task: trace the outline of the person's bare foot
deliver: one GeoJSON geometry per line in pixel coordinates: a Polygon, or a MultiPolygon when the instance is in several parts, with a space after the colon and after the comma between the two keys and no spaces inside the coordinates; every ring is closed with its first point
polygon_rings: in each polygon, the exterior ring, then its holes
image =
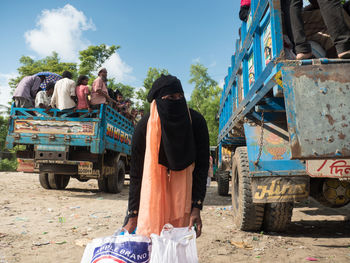
{"type": "Polygon", "coordinates": [[[296,55],[296,59],[298,60],[311,59],[313,55],[312,54],[311,52],[307,53],[299,53],[296,55]]]}
{"type": "Polygon", "coordinates": [[[350,50],[343,52],[338,55],[339,58],[344,59],[349,59],[350,57],[350,50]]]}

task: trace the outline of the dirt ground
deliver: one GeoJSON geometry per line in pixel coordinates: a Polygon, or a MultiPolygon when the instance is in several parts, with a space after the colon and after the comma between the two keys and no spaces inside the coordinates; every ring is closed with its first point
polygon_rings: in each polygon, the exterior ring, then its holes
{"type": "MultiPolygon", "coordinates": [[[[21,262],[31,263],[52,262],[79,262],[83,254],[85,244],[94,238],[110,235],[122,225],[127,206],[128,192],[128,186],[119,194],[108,194],[99,192],[96,181],[92,180],[85,183],[72,179],[65,191],[47,190],[40,187],[37,174],[9,173],[0,173],[0,263],[21,262]]],[[[216,185],[214,181],[208,191],[204,208],[202,212],[203,227],[203,234],[197,241],[198,255],[201,262],[308,262],[313,258],[321,262],[350,262],[350,206],[338,209],[331,209],[323,207],[311,199],[297,204],[293,214],[292,223],[288,231],[282,234],[274,233],[248,233],[235,230],[232,221],[231,201],[230,197],[221,197],[216,194],[216,185]],[[245,244],[243,249],[240,244],[245,244]]]]}

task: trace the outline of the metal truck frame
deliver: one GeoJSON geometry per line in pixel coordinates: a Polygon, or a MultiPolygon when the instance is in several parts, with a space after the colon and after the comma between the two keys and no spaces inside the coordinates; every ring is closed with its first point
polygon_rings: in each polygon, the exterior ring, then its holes
{"type": "Polygon", "coordinates": [[[110,106],[102,104],[99,109],[91,112],[84,110],[64,110],[52,109],[48,111],[38,108],[16,108],[12,104],[8,134],[6,141],[7,148],[11,149],[17,145],[22,145],[17,152],[19,165],[17,170],[27,172],[39,172],[39,180],[42,187],[46,189],[64,189],[72,176],[82,182],[97,178],[100,191],[115,193],[120,192],[124,184],[125,174],[130,168],[131,142],[134,129],[133,124],[110,106]]]}
{"type": "Polygon", "coordinates": [[[282,26],[281,5],[279,0],[252,0],[250,14],[247,22],[243,22],[241,28],[241,39],[236,42],[236,51],[231,60],[220,101],[218,147],[219,171],[217,175],[219,194],[228,194],[228,181],[232,176],[232,186],[231,190],[234,222],[239,229],[247,231],[256,231],[262,229],[269,231],[284,231],[291,220],[293,203],[312,196],[322,204],[331,207],[340,207],[349,203],[350,199],[350,112],[350,60],[331,59],[323,58],[298,61],[294,60],[286,60],[282,26]]]}

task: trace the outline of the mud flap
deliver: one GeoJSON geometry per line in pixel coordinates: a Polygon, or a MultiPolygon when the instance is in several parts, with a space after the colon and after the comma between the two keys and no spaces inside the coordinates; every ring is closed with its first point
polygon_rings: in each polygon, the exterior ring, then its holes
{"type": "Polygon", "coordinates": [[[270,203],[289,202],[300,201],[306,199],[309,195],[310,190],[310,185],[309,178],[301,176],[299,177],[255,177],[251,179],[252,187],[253,203],[270,203]]]}

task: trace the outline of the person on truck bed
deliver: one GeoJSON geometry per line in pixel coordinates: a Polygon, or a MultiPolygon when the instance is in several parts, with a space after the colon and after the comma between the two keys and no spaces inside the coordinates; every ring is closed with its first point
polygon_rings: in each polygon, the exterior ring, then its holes
{"type": "MultiPolygon", "coordinates": [[[[320,9],[322,17],[326,26],[327,26],[328,32],[336,48],[339,58],[350,58],[350,30],[344,21],[343,10],[340,0],[311,0],[310,3],[314,5],[318,5],[320,9]]],[[[290,5],[289,9],[290,13],[290,20],[295,48],[297,54],[296,59],[307,59],[312,58],[311,46],[307,41],[304,29],[304,23],[302,16],[303,0],[290,0],[290,5]]]]}
{"type": "Polygon", "coordinates": [[[53,95],[51,101],[51,107],[53,108],[57,108],[60,110],[70,110],[75,108],[76,104],[75,100],[76,100],[75,86],[76,87],[75,81],[72,80],[72,73],[68,71],[64,71],[62,75],[62,79],[57,81],[55,85],[53,95]]]}
{"type": "Polygon", "coordinates": [[[54,91],[54,89],[55,83],[51,81],[46,86],[46,90],[42,90],[37,93],[35,100],[35,107],[38,108],[49,109],[50,107],[51,98],[54,91]]]}
{"type": "Polygon", "coordinates": [[[31,76],[25,76],[18,84],[14,92],[13,97],[15,103],[15,107],[22,108],[30,108],[34,106],[35,97],[39,90],[40,86],[41,83],[45,80],[45,76],[39,76],[33,75],[31,76]]]}
{"type": "Polygon", "coordinates": [[[108,96],[108,91],[106,86],[107,78],[107,72],[106,68],[100,68],[98,71],[98,76],[94,81],[92,85],[91,98],[91,107],[94,109],[99,109],[99,108],[101,104],[105,104],[108,102],[112,102],[110,103],[116,102],[108,96]]]}
{"type": "Polygon", "coordinates": [[[76,92],[77,100],[78,100],[77,105],[77,110],[88,109],[90,112],[90,102],[88,96],[90,94],[89,87],[87,86],[89,79],[87,76],[83,75],[80,75],[77,82],[76,92]]]}
{"type": "Polygon", "coordinates": [[[205,195],[209,164],[209,138],[207,125],[205,120],[201,114],[189,108],[186,102],[180,80],[170,75],[162,75],[153,84],[146,99],[151,103],[150,113],[144,116],[137,125],[133,136],[132,145],[128,214],[125,219],[124,228],[131,233],[137,228],[137,234],[148,236],[152,233],[159,234],[165,223],[169,223],[176,227],[197,226],[197,237],[201,235],[202,223],[200,215],[205,195]]]}
{"type": "Polygon", "coordinates": [[[241,0],[240,5],[239,18],[244,22],[246,22],[249,14],[251,2],[251,0],[241,0]]]}

